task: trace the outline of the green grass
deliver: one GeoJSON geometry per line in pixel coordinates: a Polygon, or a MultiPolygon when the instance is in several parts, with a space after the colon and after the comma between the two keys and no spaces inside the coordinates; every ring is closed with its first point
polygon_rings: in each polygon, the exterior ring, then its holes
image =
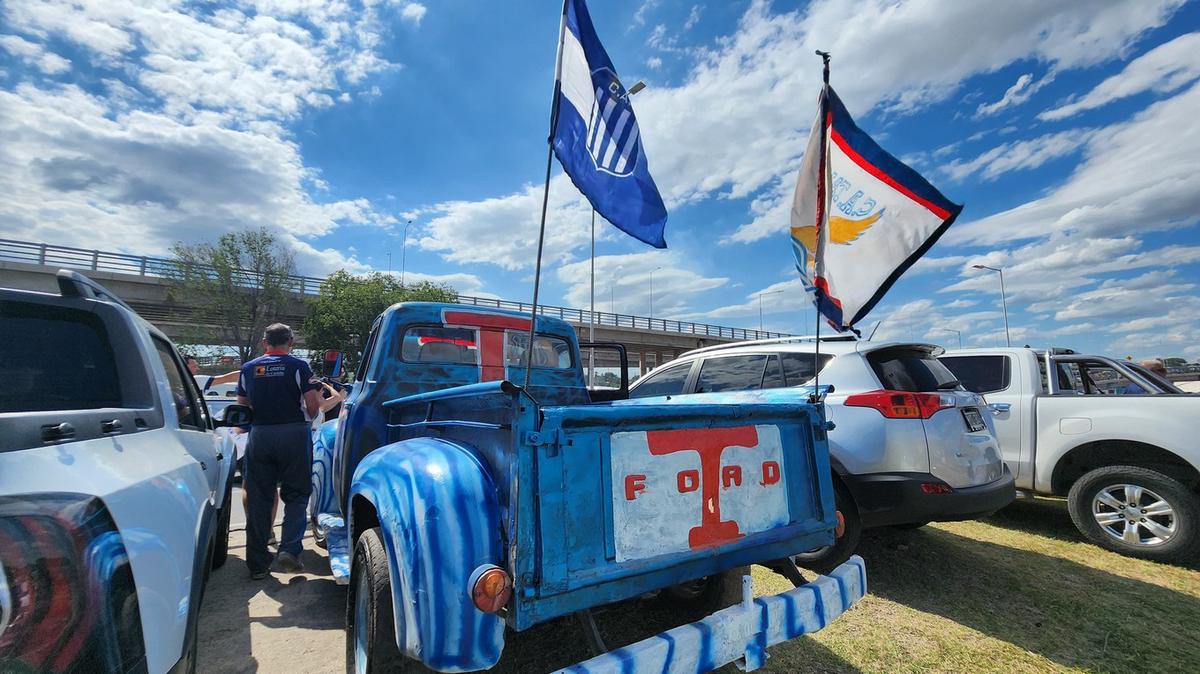
{"type": "MultiPolygon", "coordinates": [[[[1166,565],[1122,557],[1081,541],[1060,501],[1041,500],[1016,504],[986,520],[931,525],[915,531],[883,530],[865,533],[859,552],[866,560],[870,595],[828,628],[771,649],[766,672],[1044,672],[1049,671],[1200,672],[1200,568],[1166,565]]],[[[564,619],[509,638],[501,670],[522,672],[547,671],[589,657],[576,622],[564,619]]],[[[652,601],[614,606],[599,613],[598,621],[609,647],[628,643],[670,626],[670,618],[652,601]]],[[[754,567],[755,590],[762,595],[788,590],[788,583],[770,571],[754,567]]],[[[723,672],[738,672],[731,664],[723,672]]]]}

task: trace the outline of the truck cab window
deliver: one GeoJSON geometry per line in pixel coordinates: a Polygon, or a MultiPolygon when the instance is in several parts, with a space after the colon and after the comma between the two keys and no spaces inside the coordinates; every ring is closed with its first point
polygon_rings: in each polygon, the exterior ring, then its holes
{"type": "Polygon", "coordinates": [[[969,391],[980,394],[992,393],[1008,389],[1011,378],[1011,369],[1009,357],[1001,355],[981,355],[979,356],[944,356],[939,359],[969,391]]]}

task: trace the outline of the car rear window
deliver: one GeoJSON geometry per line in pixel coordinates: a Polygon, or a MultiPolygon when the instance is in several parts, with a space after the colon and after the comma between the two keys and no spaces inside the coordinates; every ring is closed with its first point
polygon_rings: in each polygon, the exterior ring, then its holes
{"type": "Polygon", "coordinates": [[[977,356],[944,356],[939,359],[962,383],[967,390],[981,394],[1005,390],[1009,387],[1011,375],[1010,360],[1007,356],[997,355],[981,355],[977,356]]]}
{"type": "Polygon", "coordinates": [[[939,386],[955,381],[955,375],[933,355],[921,349],[906,347],[893,347],[870,352],[865,356],[883,387],[888,390],[915,392],[928,392],[937,391],[939,386]]]}
{"type": "MultiPolygon", "coordinates": [[[[806,383],[816,375],[814,364],[817,360],[817,355],[810,353],[781,353],[783,365],[786,375],[786,384],[791,387],[806,383]]],[[[821,370],[831,360],[832,356],[822,354],[820,358],[821,370]]]]}
{"type": "Polygon", "coordinates": [[[0,371],[4,379],[0,387],[0,412],[25,412],[123,407],[120,382],[113,351],[103,321],[92,313],[73,309],[20,302],[0,302],[0,333],[6,337],[0,341],[0,371]]]}

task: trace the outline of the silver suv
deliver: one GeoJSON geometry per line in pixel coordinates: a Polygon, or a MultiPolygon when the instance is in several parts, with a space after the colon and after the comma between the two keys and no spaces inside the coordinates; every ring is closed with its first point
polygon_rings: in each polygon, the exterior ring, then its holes
{"type": "Polygon", "coordinates": [[[639,379],[630,389],[630,398],[811,385],[796,389],[797,397],[808,396],[819,358],[821,384],[834,387],[827,397],[827,416],[836,426],[828,435],[838,508],[846,518],[846,533],[835,546],[798,556],[798,564],[824,573],[852,555],[862,529],[881,526],[919,527],[931,521],[951,521],[983,517],[1010,503],[1015,495],[1013,478],[1002,460],[992,423],[981,397],[963,389],[952,373],[935,358],[943,351],[935,345],[861,341],[838,336],[822,339],[818,356],[814,338],[788,338],[721,345],[688,352],[639,379]]]}

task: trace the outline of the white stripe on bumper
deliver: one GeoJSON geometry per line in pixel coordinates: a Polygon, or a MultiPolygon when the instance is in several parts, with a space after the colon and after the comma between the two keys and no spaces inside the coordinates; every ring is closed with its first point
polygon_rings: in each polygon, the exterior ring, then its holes
{"type": "Polygon", "coordinates": [[[751,599],[748,576],[745,580],[745,598],[742,604],[716,612],[699,621],[672,629],[623,648],[617,649],[559,671],[563,673],[586,673],[590,674],[636,672],[692,673],[709,671],[735,660],[745,672],[761,668],[767,657],[766,648],[821,629],[836,619],[866,594],[866,571],[862,558],[855,555],[827,576],[821,576],[809,584],[776,595],[751,599]]]}

